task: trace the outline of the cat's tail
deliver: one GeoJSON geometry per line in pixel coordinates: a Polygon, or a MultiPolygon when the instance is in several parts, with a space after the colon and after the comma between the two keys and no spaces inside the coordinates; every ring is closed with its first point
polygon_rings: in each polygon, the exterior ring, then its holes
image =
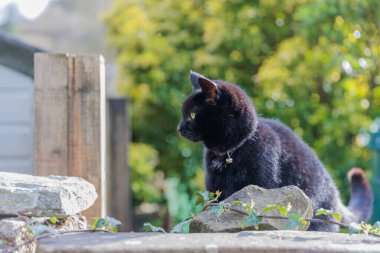
{"type": "Polygon", "coordinates": [[[359,168],[352,168],[347,174],[350,184],[350,193],[351,191],[350,200],[348,205],[348,209],[352,212],[351,221],[357,222],[366,221],[370,219],[372,211],[373,205],[373,194],[368,181],[365,177],[364,172],[359,168]]]}

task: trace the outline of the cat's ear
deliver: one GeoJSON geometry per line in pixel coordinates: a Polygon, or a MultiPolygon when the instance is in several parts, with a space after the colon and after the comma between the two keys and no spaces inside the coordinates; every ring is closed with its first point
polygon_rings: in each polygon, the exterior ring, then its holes
{"type": "Polygon", "coordinates": [[[193,71],[190,71],[190,80],[193,86],[193,90],[200,90],[204,93],[207,94],[208,99],[212,99],[212,100],[216,99],[218,91],[218,87],[216,83],[215,83],[209,79],[193,71]]]}
{"type": "Polygon", "coordinates": [[[200,84],[199,83],[199,78],[204,78],[203,76],[191,70],[190,69],[190,74],[189,78],[191,82],[193,87],[193,91],[200,90],[201,88],[200,84]]]}

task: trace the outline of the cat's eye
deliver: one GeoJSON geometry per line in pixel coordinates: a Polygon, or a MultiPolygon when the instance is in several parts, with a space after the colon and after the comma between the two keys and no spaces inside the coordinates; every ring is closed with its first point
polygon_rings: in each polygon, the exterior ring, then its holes
{"type": "Polygon", "coordinates": [[[190,115],[191,120],[195,120],[195,118],[196,114],[193,112],[192,112],[188,115],[190,115]]]}

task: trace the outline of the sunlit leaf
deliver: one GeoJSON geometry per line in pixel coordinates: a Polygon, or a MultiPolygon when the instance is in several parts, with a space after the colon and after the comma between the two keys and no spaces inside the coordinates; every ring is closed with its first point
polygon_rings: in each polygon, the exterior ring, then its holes
{"type": "Polygon", "coordinates": [[[332,213],[332,211],[324,209],[325,208],[322,208],[318,209],[315,213],[316,217],[318,215],[328,215],[332,213]]]}
{"type": "Polygon", "coordinates": [[[58,217],[54,216],[50,218],[50,222],[54,224],[58,223],[57,222],[57,218],[58,217]]]}
{"type": "Polygon", "coordinates": [[[287,216],[288,214],[288,212],[287,207],[278,205],[268,205],[270,206],[266,206],[260,213],[261,214],[263,214],[269,211],[274,210],[278,210],[283,216],[287,216]]]}
{"type": "Polygon", "coordinates": [[[341,217],[339,213],[335,212],[333,212],[332,215],[338,222],[341,222],[341,217]]]}

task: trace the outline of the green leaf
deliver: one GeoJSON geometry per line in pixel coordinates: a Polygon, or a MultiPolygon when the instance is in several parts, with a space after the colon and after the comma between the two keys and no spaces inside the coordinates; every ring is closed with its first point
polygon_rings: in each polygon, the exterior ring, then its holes
{"type": "Polygon", "coordinates": [[[99,229],[103,229],[105,227],[106,221],[104,218],[97,217],[93,223],[92,225],[92,229],[94,230],[99,229]]]}
{"type": "Polygon", "coordinates": [[[242,205],[244,204],[240,201],[234,201],[230,204],[233,205],[242,205]]]}
{"type": "Polygon", "coordinates": [[[339,222],[341,222],[341,217],[339,213],[335,212],[333,212],[332,216],[339,222]]]}
{"type": "Polygon", "coordinates": [[[261,214],[263,214],[269,211],[274,210],[278,210],[283,216],[287,216],[288,214],[288,212],[287,207],[278,205],[268,205],[270,206],[266,206],[260,213],[261,214]]]}
{"type": "Polygon", "coordinates": [[[57,218],[58,217],[54,216],[50,218],[50,222],[53,224],[56,224],[57,222],[57,218]]]}
{"type": "Polygon", "coordinates": [[[175,226],[174,226],[170,232],[171,233],[184,233],[184,227],[193,219],[189,219],[185,220],[181,222],[175,226]]]}
{"type": "Polygon", "coordinates": [[[325,208],[321,208],[319,209],[315,212],[315,216],[320,215],[329,215],[333,212],[332,211],[324,209],[325,208]]]}
{"type": "Polygon", "coordinates": [[[360,225],[356,223],[352,222],[354,223],[350,223],[348,228],[349,232],[350,235],[362,231],[362,229],[360,225]]]}
{"type": "Polygon", "coordinates": [[[118,220],[112,217],[106,216],[105,219],[108,224],[109,227],[112,228],[116,228],[116,232],[117,231],[117,227],[119,227],[122,223],[118,220]]]}
{"type": "Polygon", "coordinates": [[[145,230],[148,232],[159,232],[166,233],[166,231],[161,227],[157,227],[153,225],[150,223],[144,223],[144,225],[143,225],[145,230]]]}
{"type": "Polygon", "coordinates": [[[212,211],[216,216],[218,218],[222,215],[225,210],[224,203],[222,202],[218,203],[212,210],[212,211]]]}
{"type": "Polygon", "coordinates": [[[323,208],[318,209],[315,213],[315,216],[320,215],[331,215],[339,222],[341,222],[341,217],[339,213],[338,212],[334,212],[331,210],[327,210],[323,208]]]}
{"type": "Polygon", "coordinates": [[[306,220],[303,219],[299,213],[293,213],[295,214],[290,214],[288,217],[288,221],[285,227],[286,230],[292,230],[297,228],[300,227],[305,226],[303,225],[307,224],[306,220]]]}
{"type": "Polygon", "coordinates": [[[242,224],[242,229],[246,228],[247,227],[252,226],[257,230],[258,230],[258,226],[262,219],[254,210],[253,212],[251,212],[247,218],[242,224]]]}

